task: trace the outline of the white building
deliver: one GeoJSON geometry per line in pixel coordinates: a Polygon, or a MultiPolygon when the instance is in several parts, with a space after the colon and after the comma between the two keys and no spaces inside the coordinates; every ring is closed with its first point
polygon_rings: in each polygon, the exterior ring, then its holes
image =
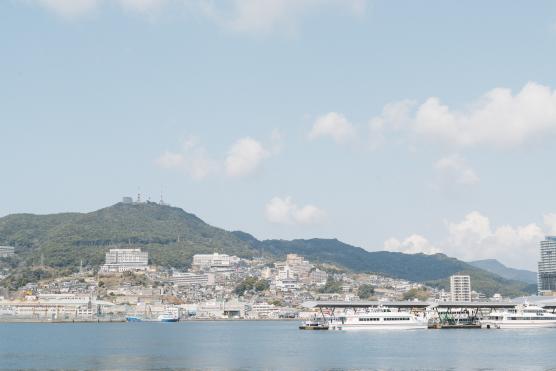
{"type": "Polygon", "coordinates": [[[454,275],[450,277],[450,286],[451,300],[455,302],[471,302],[471,281],[469,275],[454,275]]]}
{"type": "Polygon", "coordinates": [[[547,236],[544,240],[540,242],[540,260],[538,264],[538,293],[541,295],[548,295],[556,293],[556,236],[547,236]]]}
{"type": "Polygon", "coordinates": [[[283,279],[277,279],[275,285],[276,289],[282,291],[294,291],[300,288],[299,282],[294,278],[285,278],[283,279]]]}
{"type": "Polygon", "coordinates": [[[105,263],[101,268],[101,272],[114,272],[137,271],[144,271],[148,269],[148,252],[143,252],[139,249],[110,249],[106,254],[105,263]]]}
{"type": "Polygon", "coordinates": [[[115,304],[97,300],[87,295],[61,294],[41,294],[38,298],[33,296],[27,296],[25,301],[17,300],[10,301],[6,300],[0,301],[0,316],[6,316],[30,319],[57,320],[74,320],[78,319],[85,320],[91,320],[102,314],[115,304]]]}
{"type": "Polygon", "coordinates": [[[317,269],[314,270],[309,273],[309,282],[312,284],[319,285],[323,285],[326,283],[328,276],[327,272],[317,269]]]}
{"type": "Polygon", "coordinates": [[[252,319],[265,319],[278,318],[279,316],[280,308],[279,308],[272,304],[264,303],[254,303],[250,305],[248,313],[248,317],[252,319]]]}
{"type": "Polygon", "coordinates": [[[239,262],[239,258],[235,256],[230,256],[226,254],[212,253],[214,254],[197,254],[193,256],[192,269],[195,270],[204,270],[214,268],[218,269],[231,267],[239,262]]]}
{"type": "Polygon", "coordinates": [[[211,286],[215,284],[215,275],[212,273],[202,273],[200,274],[187,272],[183,273],[179,272],[174,272],[172,276],[172,281],[175,285],[180,286],[200,286],[202,287],[207,286],[211,286]]]}
{"type": "Polygon", "coordinates": [[[4,258],[13,256],[15,253],[15,248],[11,246],[0,246],[0,258],[4,258]]]}

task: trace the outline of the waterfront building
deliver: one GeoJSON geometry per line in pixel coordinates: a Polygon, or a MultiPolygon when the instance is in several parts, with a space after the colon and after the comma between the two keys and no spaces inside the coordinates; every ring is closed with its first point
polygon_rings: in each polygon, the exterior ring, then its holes
{"type": "Polygon", "coordinates": [[[110,249],[106,254],[105,263],[101,268],[101,272],[114,272],[137,271],[146,271],[148,268],[148,252],[144,252],[139,249],[110,249]]]}
{"type": "Polygon", "coordinates": [[[14,256],[15,252],[15,248],[11,246],[0,246],[0,258],[4,258],[14,256]]]}
{"type": "Polygon", "coordinates": [[[85,320],[91,320],[100,316],[108,310],[106,309],[115,305],[108,302],[97,300],[88,295],[56,294],[42,294],[38,296],[27,296],[25,301],[17,300],[0,300],[0,316],[41,320],[74,320],[78,319],[85,320]]]}
{"type": "Polygon", "coordinates": [[[252,319],[274,319],[279,317],[280,308],[275,306],[274,304],[262,303],[252,303],[248,308],[248,317],[252,319]]]}
{"type": "Polygon", "coordinates": [[[454,275],[450,277],[450,284],[451,300],[455,302],[471,302],[471,281],[469,275],[454,275]]]}
{"type": "Polygon", "coordinates": [[[200,304],[197,308],[196,317],[199,318],[214,319],[237,318],[244,318],[245,312],[245,303],[241,302],[237,300],[227,301],[222,301],[212,300],[200,304]]]}
{"type": "Polygon", "coordinates": [[[550,295],[556,293],[556,236],[546,236],[544,241],[540,241],[540,260],[538,264],[538,291],[539,295],[550,295]]]}

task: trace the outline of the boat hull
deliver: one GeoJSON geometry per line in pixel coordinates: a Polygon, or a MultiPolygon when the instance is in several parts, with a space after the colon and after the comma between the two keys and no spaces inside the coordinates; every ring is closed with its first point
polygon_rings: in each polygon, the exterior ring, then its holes
{"type": "Polygon", "coordinates": [[[517,329],[540,328],[556,328],[556,321],[517,321],[490,321],[481,323],[482,328],[493,329],[517,329]]]}
{"type": "Polygon", "coordinates": [[[369,330],[410,330],[427,329],[427,324],[425,323],[405,324],[407,323],[399,324],[391,324],[393,323],[385,324],[380,323],[376,324],[347,324],[330,324],[330,330],[362,331],[369,330]]]}
{"type": "Polygon", "coordinates": [[[303,330],[329,330],[329,326],[324,325],[322,326],[314,326],[306,325],[302,325],[298,327],[300,328],[298,329],[303,330]]]}
{"type": "Polygon", "coordinates": [[[172,319],[159,319],[159,322],[166,322],[164,323],[168,322],[166,323],[174,322],[178,322],[178,319],[174,318],[170,318],[172,319]]]}

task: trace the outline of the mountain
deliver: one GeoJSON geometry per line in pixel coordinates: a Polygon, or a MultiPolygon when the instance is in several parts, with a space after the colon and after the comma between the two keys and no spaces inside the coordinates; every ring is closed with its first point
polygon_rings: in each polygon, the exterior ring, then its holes
{"type": "Polygon", "coordinates": [[[449,290],[449,276],[458,273],[471,275],[473,289],[484,293],[490,296],[497,292],[505,296],[517,296],[536,292],[536,286],[516,280],[508,279],[443,254],[428,255],[424,254],[406,254],[397,252],[379,251],[371,252],[355,246],[349,245],[335,239],[318,239],[286,241],[282,240],[273,240],[259,241],[244,232],[234,232],[239,237],[251,245],[257,250],[281,257],[288,253],[296,253],[304,256],[311,261],[316,262],[334,264],[356,272],[374,272],[411,281],[424,282],[432,286],[449,290]]]}
{"type": "Polygon", "coordinates": [[[495,259],[486,259],[484,260],[480,260],[469,262],[469,264],[473,266],[487,271],[498,275],[504,278],[521,281],[531,284],[537,284],[537,273],[531,271],[520,269],[510,268],[504,265],[495,259]]]}
{"type": "Polygon", "coordinates": [[[250,246],[230,232],[208,225],[196,216],[178,208],[149,202],[138,204],[127,204],[121,203],[89,213],[71,213],[47,215],[17,214],[0,218],[0,244],[8,244],[17,246],[18,255],[29,262],[37,261],[43,255],[46,264],[56,267],[78,266],[83,259],[85,265],[100,265],[104,259],[104,254],[110,247],[131,245],[140,246],[149,251],[152,263],[162,265],[187,266],[193,254],[212,251],[226,252],[244,257],[254,256],[250,246]]]}
{"type": "Polygon", "coordinates": [[[15,214],[0,218],[0,244],[16,245],[19,267],[27,267],[42,261],[50,267],[75,269],[83,261],[84,265],[99,266],[104,261],[104,252],[116,246],[137,246],[149,252],[151,264],[184,268],[190,265],[192,256],[197,253],[223,252],[246,258],[263,255],[280,259],[288,253],[297,253],[314,262],[331,264],[355,272],[374,272],[418,282],[426,282],[441,287],[445,286],[447,277],[455,273],[467,273],[471,275],[474,288],[489,294],[496,292],[511,296],[521,295],[532,289],[525,283],[504,278],[456,259],[443,255],[407,254],[383,251],[371,252],[334,239],[284,240],[259,240],[245,232],[230,232],[209,225],[196,216],[178,208],[149,202],[138,204],[119,203],[90,213],[67,213],[47,215],[15,214]]]}

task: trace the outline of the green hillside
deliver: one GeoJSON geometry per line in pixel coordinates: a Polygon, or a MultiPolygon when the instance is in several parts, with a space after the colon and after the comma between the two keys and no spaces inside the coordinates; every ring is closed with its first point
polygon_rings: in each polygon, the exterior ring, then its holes
{"type": "Polygon", "coordinates": [[[383,251],[370,252],[358,247],[346,244],[334,239],[318,239],[286,241],[282,240],[269,240],[260,242],[242,232],[239,236],[259,250],[278,256],[283,256],[290,252],[297,253],[306,257],[312,261],[335,264],[356,272],[374,272],[418,282],[425,282],[432,286],[449,290],[448,276],[458,273],[471,275],[473,289],[489,295],[500,293],[505,296],[518,296],[536,292],[536,286],[515,280],[506,279],[454,258],[450,258],[443,254],[428,255],[424,254],[407,254],[383,251]]]}
{"type": "Polygon", "coordinates": [[[119,203],[112,206],[89,213],[79,213],[57,214],[40,216],[27,214],[10,215],[0,219],[0,243],[17,246],[18,254],[29,263],[36,262],[43,254],[45,264],[56,267],[77,266],[83,258],[85,265],[100,265],[104,258],[104,252],[111,247],[132,245],[142,247],[150,252],[152,264],[180,266],[186,265],[194,253],[203,252],[224,251],[245,257],[252,256],[251,247],[233,234],[224,230],[210,226],[197,217],[178,208],[151,203],[137,204],[127,204],[119,203]]]}
{"type": "Polygon", "coordinates": [[[68,213],[48,215],[17,214],[0,218],[0,243],[17,246],[17,258],[9,264],[23,269],[37,263],[43,258],[46,266],[60,269],[65,268],[76,269],[82,260],[86,266],[99,266],[104,261],[104,253],[111,247],[137,246],[149,252],[151,264],[184,268],[190,265],[192,255],[199,253],[221,252],[248,258],[263,255],[280,259],[288,253],[299,253],[314,262],[333,264],[355,272],[374,272],[418,282],[428,282],[432,285],[444,286],[446,278],[455,273],[464,272],[471,274],[474,287],[486,293],[500,292],[504,295],[523,295],[532,288],[522,282],[509,280],[445,255],[406,254],[386,251],[370,252],[358,247],[349,245],[335,239],[286,240],[272,240],[260,241],[245,232],[230,232],[208,225],[197,217],[179,208],[152,203],[134,204],[118,204],[89,213],[68,213]]]}

